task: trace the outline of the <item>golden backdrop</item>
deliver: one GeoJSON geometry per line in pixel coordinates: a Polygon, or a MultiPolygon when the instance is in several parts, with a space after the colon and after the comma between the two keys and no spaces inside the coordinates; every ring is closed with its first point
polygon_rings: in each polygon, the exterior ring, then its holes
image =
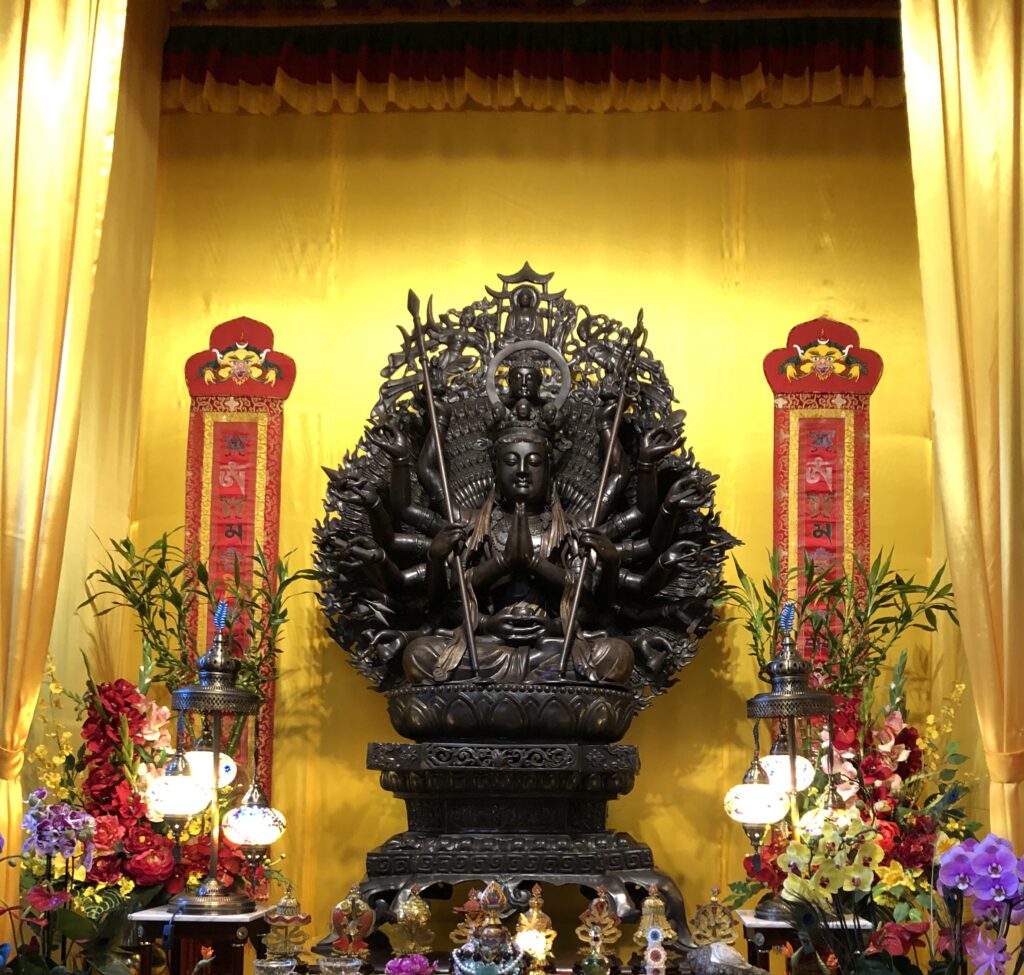
{"type": "MultiPolygon", "coordinates": [[[[911,174],[904,112],[821,107],[794,110],[590,115],[500,112],[250,117],[168,115],[162,118],[153,277],[143,383],[135,530],[141,542],[182,523],[187,400],[182,371],[185,358],[203,347],[213,324],[243,314],[267,322],[299,369],[295,389],[286,406],[281,545],[296,566],[309,564],[312,522],[320,515],[325,479],[319,466],[336,463],[357,438],[374,399],[384,358],[396,345],[410,285],[444,309],[478,298],[497,272],[515,272],[526,259],[577,300],[629,322],[642,304],[653,352],[664,360],[687,418],[688,440],[705,466],[718,473],[723,524],[747,544],[737,553],[747,568],[761,574],[770,544],[772,403],[760,364],[794,324],[825,313],[850,323],[884,357],[887,371],[873,400],[873,545],[894,545],[901,570],[925,573],[932,558],[931,440],[911,174]]],[[[383,705],[324,636],[313,598],[293,601],[279,687],[273,799],[289,818],[285,867],[321,935],[331,906],[362,873],[364,853],[404,826],[403,810],[363,767],[368,740],[394,740],[383,705]]],[[[634,793],[610,806],[610,822],[651,844],[659,865],[681,883],[690,912],[712,887],[740,877],[746,838],[721,812],[721,797],[749,762],[749,728],[742,703],[756,688],[754,669],[737,627],[710,637],[674,689],[637,720],[627,740],[641,746],[642,770],[634,793]]],[[[928,704],[929,660],[921,646],[915,699],[928,704]]]]}

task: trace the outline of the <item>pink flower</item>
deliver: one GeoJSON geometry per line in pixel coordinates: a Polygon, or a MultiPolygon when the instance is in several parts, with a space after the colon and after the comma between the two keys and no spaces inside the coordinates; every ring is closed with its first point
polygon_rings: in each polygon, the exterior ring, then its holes
{"type": "Polygon", "coordinates": [[[52,891],[41,885],[36,885],[25,894],[25,900],[31,908],[39,914],[43,914],[56,909],[68,901],[71,895],[68,891],[52,891]]]}
{"type": "Polygon", "coordinates": [[[144,741],[152,743],[155,748],[169,748],[171,743],[169,731],[166,727],[171,715],[170,711],[167,707],[159,705],[151,700],[145,700],[136,705],[145,720],[139,732],[144,741]]]}
{"type": "Polygon", "coordinates": [[[897,710],[887,715],[883,727],[872,732],[877,750],[893,760],[897,764],[906,760],[909,755],[909,749],[897,739],[906,726],[901,712],[897,710]]]}

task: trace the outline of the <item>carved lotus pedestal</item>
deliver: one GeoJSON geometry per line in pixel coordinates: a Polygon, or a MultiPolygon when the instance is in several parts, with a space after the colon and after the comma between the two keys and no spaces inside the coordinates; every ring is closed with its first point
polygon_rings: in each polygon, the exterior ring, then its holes
{"type": "Polygon", "coordinates": [[[367,876],[360,890],[382,919],[388,916],[402,892],[417,884],[428,893],[445,896],[455,884],[498,879],[506,885],[512,907],[525,910],[533,883],[580,886],[590,898],[598,886],[606,887],[621,918],[634,921],[649,884],[659,885],[682,948],[690,943],[682,896],[673,880],[656,869],[650,848],[627,834],[607,829],[607,802],[632,790],[640,764],[635,746],[610,744],[627,729],[635,708],[629,694],[611,688],[564,685],[454,685],[403,689],[390,695],[389,710],[397,729],[406,734],[439,739],[408,743],[372,743],[368,750],[367,767],[380,772],[382,787],[405,802],[409,827],[366,855],[367,876]],[[543,732],[546,742],[466,740],[485,731],[512,736],[543,732]]]}

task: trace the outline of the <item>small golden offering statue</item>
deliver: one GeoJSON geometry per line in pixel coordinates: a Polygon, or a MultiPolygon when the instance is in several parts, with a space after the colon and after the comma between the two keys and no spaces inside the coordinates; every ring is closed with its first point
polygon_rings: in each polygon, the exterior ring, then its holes
{"type": "Polygon", "coordinates": [[[367,957],[369,949],[366,939],[373,929],[375,917],[373,910],[361,896],[358,885],[353,884],[348,895],[334,907],[332,914],[332,924],[338,936],[331,946],[336,953],[345,957],[363,959],[367,957]]]}
{"type": "Polygon", "coordinates": [[[462,918],[450,935],[450,940],[457,945],[462,945],[474,936],[475,930],[483,919],[483,912],[480,902],[481,892],[473,887],[468,894],[467,901],[460,907],[455,907],[451,909],[457,914],[461,914],[462,918]]]}
{"type": "Polygon", "coordinates": [[[529,959],[529,967],[530,975],[535,975],[545,970],[548,962],[551,958],[551,951],[556,935],[551,919],[543,910],[542,887],[538,884],[534,884],[529,901],[529,909],[520,915],[517,924],[516,942],[529,959]]]}
{"type": "Polygon", "coordinates": [[[452,975],[522,975],[525,958],[523,950],[513,940],[499,917],[507,907],[507,898],[500,884],[492,880],[479,896],[479,906],[483,915],[472,930],[472,935],[451,953],[452,975]]]}
{"type": "Polygon", "coordinates": [[[269,958],[297,959],[301,953],[308,936],[301,929],[312,922],[310,915],[303,913],[290,884],[281,899],[265,917],[269,930],[263,939],[269,958]]]}
{"type": "Polygon", "coordinates": [[[641,917],[632,939],[635,945],[642,950],[647,949],[649,942],[649,932],[653,929],[659,929],[661,934],[660,942],[673,942],[676,936],[676,932],[671,926],[667,918],[664,902],[660,896],[658,886],[652,883],[648,888],[648,895],[644,900],[641,906],[641,917]]]}
{"type": "Polygon", "coordinates": [[[413,884],[411,888],[401,894],[395,910],[396,926],[400,933],[395,949],[396,956],[405,956],[417,954],[426,955],[431,949],[434,938],[434,933],[430,925],[431,915],[430,907],[420,893],[420,884],[413,884]]]}
{"type": "Polygon", "coordinates": [[[574,931],[584,947],[579,950],[582,957],[580,966],[584,975],[607,975],[611,968],[610,947],[621,938],[620,919],[613,909],[603,886],[598,886],[597,895],[586,910],[579,917],[581,924],[574,931]]]}
{"type": "Polygon", "coordinates": [[[694,942],[699,946],[707,945],[718,942],[730,945],[737,941],[735,928],[739,921],[738,916],[729,908],[719,902],[720,888],[712,887],[710,903],[697,906],[693,921],[692,934],[694,942]]]}

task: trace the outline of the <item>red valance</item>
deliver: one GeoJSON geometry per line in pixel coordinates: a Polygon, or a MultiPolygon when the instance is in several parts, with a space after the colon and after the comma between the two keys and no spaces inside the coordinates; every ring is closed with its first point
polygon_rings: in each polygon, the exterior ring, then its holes
{"type": "Polygon", "coordinates": [[[885,16],[801,17],[747,20],[380,23],[285,27],[174,27],[164,50],[164,110],[270,113],[285,110],[316,112],[404,109],[516,108],[590,111],[737,108],[758,103],[779,106],[828,102],[886,107],[903,103],[899,19],[885,16]]]}

